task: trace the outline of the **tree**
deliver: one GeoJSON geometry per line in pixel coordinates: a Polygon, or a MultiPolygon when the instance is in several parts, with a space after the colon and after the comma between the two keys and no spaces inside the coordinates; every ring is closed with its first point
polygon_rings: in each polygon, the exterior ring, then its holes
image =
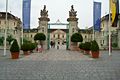
{"type": "Polygon", "coordinates": [[[45,41],[46,39],[46,37],[44,33],[37,33],[34,37],[35,42],[37,40],[41,41],[45,41]]]}
{"type": "Polygon", "coordinates": [[[37,40],[39,40],[41,46],[43,47],[43,42],[41,42],[46,40],[46,37],[44,33],[37,33],[34,37],[35,42],[37,40]]]}
{"type": "Polygon", "coordinates": [[[87,51],[89,51],[91,46],[91,43],[89,42],[85,42],[84,50],[85,49],[87,51]]]}
{"type": "Polygon", "coordinates": [[[99,51],[99,46],[97,42],[95,41],[97,40],[93,40],[91,43],[91,49],[90,47],[91,51],[99,51]]]}
{"type": "Polygon", "coordinates": [[[74,33],[71,37],[71,41],[74,42],[82,42],[83,40],[83,38],[81,34],[79,33],[74,33]]]}
{"type": "Polygon", "coordinates": [[[9,43],[10,46],[10,43],[15,39],[10,35],[7,37],[7,40],[9,43]]]}
{"type": "Polygon", "coordinates": [[[18,43],[16,39],[15,38],[10,48],[10,52],[19,52],[20,50],[18,43]]]}
{"type": "Polygon", "coordinates": [[[3,45],[4,39],[4,37],[0,37],[0,45],[3,45]]]}

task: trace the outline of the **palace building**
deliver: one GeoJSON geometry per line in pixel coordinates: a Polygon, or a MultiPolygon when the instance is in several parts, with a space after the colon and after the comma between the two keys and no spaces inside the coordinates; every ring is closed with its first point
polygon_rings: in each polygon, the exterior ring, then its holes
{"type": "Polygon", "coordinates": [[[18,39],[20,44],[21,31],[22,27],[21,28],[22,23],[20,19],[21,18],[19,18],[8,12],[7,15],[7,23],[6,22],[5,18],[6,20],[6,12],[0,12],[0,38],[4,37],[5,29],[6,27],[7,32],[7,36],[12,36],[12,37],[17,39],[17,41],[18,39]],[[7,28],[6,26],[7,25],[7,28]]]}

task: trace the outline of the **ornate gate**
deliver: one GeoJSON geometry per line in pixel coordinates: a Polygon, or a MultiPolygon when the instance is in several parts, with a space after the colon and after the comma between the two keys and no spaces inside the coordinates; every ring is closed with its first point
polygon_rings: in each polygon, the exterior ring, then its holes
{"type": "Polygon", "coordinates": [[[47,39],[48,45],[48,49],[50,49],[50,29],[51,31],[50,26],[53,25],[65,25],[66,27],[66,49],[70,48],[69,47],[69,24],[65,23],[49,23],[48,26],[48,35],[47,39]]]}

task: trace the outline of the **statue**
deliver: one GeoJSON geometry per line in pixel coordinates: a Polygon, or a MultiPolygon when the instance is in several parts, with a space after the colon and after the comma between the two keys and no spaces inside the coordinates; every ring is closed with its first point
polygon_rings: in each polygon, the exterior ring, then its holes
{"type": "Polygon", "coordinates": [[[41,11],[41,17],[48,17],[48,11],[46,11],[46,5],[44,5],[44,9],[42,10],[41,11]]]}
{"type": "Polygon", "coordinates": [[[76,15],[77,11],[75,11],[73,5],[71,7],[71,11],[69,11],[69,16],[73,16],[76,17],[76,15]]]}

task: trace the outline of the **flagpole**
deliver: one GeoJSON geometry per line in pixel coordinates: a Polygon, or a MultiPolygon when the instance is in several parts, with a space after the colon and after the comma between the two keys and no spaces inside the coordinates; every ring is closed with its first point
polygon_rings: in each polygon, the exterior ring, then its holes
{"type": "Polygon", "coordinates": [[[23,23],[22,25],[22,45],[23,43],[23,23]]]}
{"type": "Polygon", "coordinates": [[[95,40],[95,35],[94,28],[94,24],[93,26],[93,40],[95,40]]]}
{"type": "Polygon", "coordinates": [[[94,27],[94,0],[93,1],[93,40],[95,40],[95,36],[94,27]]]}
{"type": "Polygon", "coordinates": [[[109,27],[108,25],[109,31],[109,56],[111,56],[111,18],[110,9],[111,11],[110,4],[110,0],[109,1],[109,27]]]}
{"type": "Polygon", "coordinates": [[[7,15],[8,5],[8,0],[6,0],[6,11],[5,24],[5,28],[4,41],[4,56],[6,56],[6,43],[7,31],[8,24],[7,21],[7,17],[8,13],[7,15]]]}

